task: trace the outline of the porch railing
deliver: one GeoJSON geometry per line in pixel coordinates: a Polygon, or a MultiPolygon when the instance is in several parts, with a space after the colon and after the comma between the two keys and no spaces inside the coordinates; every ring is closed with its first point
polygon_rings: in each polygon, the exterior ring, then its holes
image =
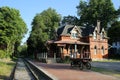
{"type": "Polygon", "coordinates": [[[45,52],[42,52],[44,53],[38,53],[37,56],[38,59],[47,59],[48,58],[47,54],[49,53],[45,52]]]}

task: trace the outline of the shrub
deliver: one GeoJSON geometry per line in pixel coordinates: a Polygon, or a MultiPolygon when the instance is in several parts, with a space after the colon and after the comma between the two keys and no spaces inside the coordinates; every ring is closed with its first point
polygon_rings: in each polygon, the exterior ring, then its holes
{"type": "Polygon", "coordinates": [[[4,50],[0,50],[0,58],[5,58],[6,52],[4,50]]]}

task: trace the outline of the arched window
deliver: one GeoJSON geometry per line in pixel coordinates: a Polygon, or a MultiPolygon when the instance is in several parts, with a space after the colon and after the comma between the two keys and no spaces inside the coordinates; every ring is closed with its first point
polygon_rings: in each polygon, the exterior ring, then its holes
{"type": "Polygon", "coordinates": [[[96,30],[93,34],[93,38],[96,39],[97,39],[97,32],[96,30]]]}
{"type": "Polygon", "coordinates": [[[94,51],[95,56],[97,53],[97,46],[95,44],[94,51]]]}
{"type": "Polygon", "coordinates": [[[104,47],[102,45],[101,49],[101,53],[104,54],[104,47]]]}
{"type": "Polygon", "coordinates": [[[101,40],[103,40],[104,36],[104,32],[101,32],[101,40]]]}

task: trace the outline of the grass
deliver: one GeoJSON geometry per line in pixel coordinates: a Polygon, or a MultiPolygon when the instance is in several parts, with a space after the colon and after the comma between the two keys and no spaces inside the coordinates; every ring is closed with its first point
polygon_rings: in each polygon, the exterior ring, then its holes
{"type": "Polygon", "coordinates": [[[120,60],[116,59],[104,59],[102,60],[94,60],[92,61],[99,62],[120,62],[120,60]]]}
{"type": "Polygon", "coordinates": [[[16,63],[8,59],[3,59],[1,60],[0,61],[0,79],[8,79],[13,68],[15,64],[16,63]]]}
{"type": "MultiPolygon", "coordinates": [[[[120,72],[113,70],[101,68],[96,67],[92,67],[92,69],[90,70],[97,72],[108,75],[113,76],[119,78],[120,78],[120,72]]],[[[120,62],[120,60],[116,59],[106,59],[102,60],[96,60],[93,62],[120,62]]]]}
{"type": "Polygon", "coordinates": [[[119,72],[112,70],[105,69],[101,68],[94,67],[93,66],[91,70],[97,72],[108,75],[113,76],[119,78],[120,78],[120,72],[119,72]]]}

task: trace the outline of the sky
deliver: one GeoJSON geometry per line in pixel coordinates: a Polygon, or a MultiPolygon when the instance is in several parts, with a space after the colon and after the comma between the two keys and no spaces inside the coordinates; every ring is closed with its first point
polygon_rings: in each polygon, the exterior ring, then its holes
{"type": "MultiPolygon", "coordinates": [[[[0,0],[0,7],[5,6],[9,6],[10,8],[14,8],[20,11],[21,16],[22,18],[25,22],[27,26],[28,30],[28,32],[22,40],[22,43],[26,42],[26,41],[29,36],[31,29],[31,23],[33,19],[36,15],[37,13],[41,13],[42,11],[47,9],[50,8],[55,9],[57,13],[61,15],[62,17],[65,16],[71,15],[73,16],[77,16],[77,11],[76,6],[79,4],[80,0],[0,0]]],[[[112,0],[113,3],[115,8],[118,9],[120,6],[120,0],[112,0]]]]}

